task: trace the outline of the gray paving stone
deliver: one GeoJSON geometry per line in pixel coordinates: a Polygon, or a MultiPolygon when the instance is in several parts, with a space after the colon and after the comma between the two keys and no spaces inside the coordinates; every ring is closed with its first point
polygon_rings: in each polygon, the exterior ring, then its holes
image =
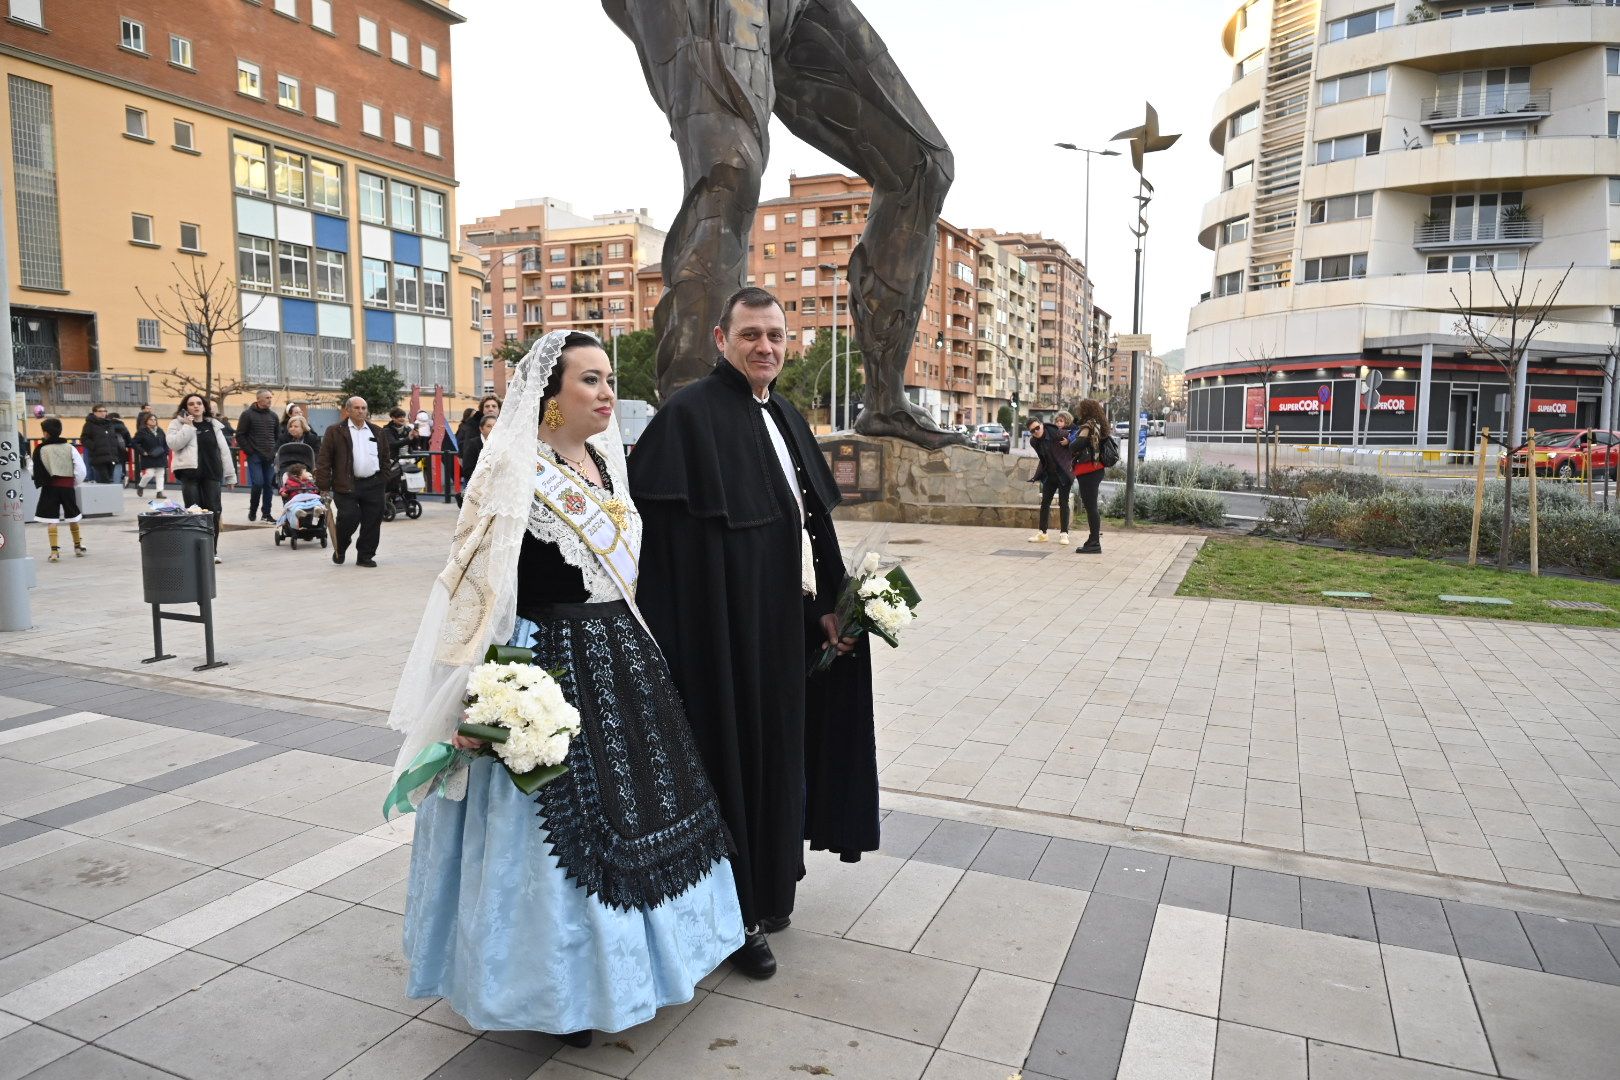
{"type": "Polygon", "coordinates": [[[1090,892],[1093,888],[1109,849],[1103,845],[1055,837],[1046,849],[1031,876],[1033,880],[1090,892]]]}
{"type": "Polygon", "coordinates": [[[1520,912],[1519,918],[1545,972],[1598,982],[1620,985],[1620,967],[1593,926],[1586,923],[1520,912]]]}
{"type": "Polygon", "coordinates": [[[1510,910],[1445,899],[1442,903],[1457,950],[1462,957],[1537,970],[1541,965],[1516,914],[1510,910]]]}
{"type": "Polygon", "coordinates": [[[302,748],[310,752],[335,756],[348,749],[362,745],[374,739],[381,729],[365,725],[350,724],[347,730],[322,739],[306,742],[302,748]]]}
{"type": "Polygon", "coordinates": [[[1062,1080],[1115,1080],[1133,1008],[1131,1000],[1060,985],[1053,991],[1027,1060],[1025,1078],[1042,1075],[1062,1080]]]}
{"type": "Polygon", "coordinates": [[[141,699],[119,703],[110,715],[170,726],[184,726],[165,724],[165,718],[176,715],[196,704],[197,699],[161,692],[154,692],[141,699]]]}
{"type": "Polygon", "coordinates": [[[1620,962],[1620,926],[1597,925],[1596,929],[1600,936],[1605,942],[1616,960],[1620,962]]]}
{"type": "Polygon", "coordinates": [[[172,1080],[174,1074],[160,1071],[126,1057],[111,1053],[97,1046],[85,1045],[38,1070],[28,1074],[28,1080],[172,1080]]]}
{"type": "Polygon", "coordinates": [[[1364,887],[1303,877],[1300,881],[1301,897],[1302,927],[1308,930],[1371,941],[1378,939],[1368,890],[1364,887]]]}
{"type": "Polygon", "coordinates": [[[886,814],[882,821],[880,853],[899,859],[909,859],[940,823],[939,819],[900,812],[886,814]]]}
{"type": "Polygon", "coordinates": [[[1083,894],[1042,883],[1015,880],[967,871],[912,950],[916,953],[1047,982],[1055,981],[1063,956],[1073,938],[1086,901],[1083,894]]]}
{"type": "MultiPolygon", "coordinates": [[[[235,1080],[321,1080],[389,1034],[403,1023],[402,1014],[246,968],[237,968],[106,1035],[98,1043],[108,1049],[190,1077],[230,1076],[235,1080]],[[221,1018],[240,1018],[226,1028],[221,1027],[221,1018]]],[[[487,1071],[481,1075],[492,1078],[500,1074],[487,1071]]]]}
{"type": "Polygon", "coordinates": [[[46,1018],[45,1023],[51,1028],[87,1041],[94,1041],[111,1031],[199,987],[229,970],[231,965],[224,961],[190,952],[182,952],[46,1018]]]}
{"type": "Polygon", "coordinates": [[[1374,911],[1378,940],[1383,943],[1435,952],[1455,954],[1457,950],[1439,900],[1430,897],[1373,888],[1370,892],[1374,911]]]}
{"type": "Polygon", "coordinates": [[[522,1080],[546,1063],[550,1056],[511,1046],[485,1037],[475,1041],[428,1075],[427,1080],[522,1080]]]}
{"type": "Polygon", "coordinates": [[[0,1077],[4,1080],[16,1080],[70,1053],[83,1045],[80,1041],[38,1025],[30,1025],[0,1039],[0,1077]]]}
{"type": "Polygon", "coordinates": [[[966,869],[970,866],[993,832],[990,827],[971,823],[941,820],[911,857],[920,861],[966,869]]]}
{"type": "Polygon", "coordinates": [[[257,741],[306,750],[312,744],[333,736],[345,733],[352,729],[354,725],[339,720],[317,720],[314,726],[295,731],[290,734],[271,737],[259,737],[257,741]]]}
{"type": "Polygon", "coordinates": [[[1150,902],[1094,892],[1090,897],[1057,979],[1058,984],[1115,995],[1129,1000],[1135,997],[1156,914],[1156,906],[1150,902]]]}
{"type": "Polygon", "coordinates": [[[1301,908],[1299,879],[1291,875],[1239,867],[1234,869],[1231,902],[1229,914],[1233,918],[1298,928],[1301,924],[1301,908]]]}
{"type": "Polygon", "coordinates": [[[63,828],[97,815],[115,810],[152,797],[154,793],[146,788],[126,785],[31,816],[29,820],[54,828],[63,828]]]}
{"type": "Polygon", "coordinates": [[[355,745],[334,751],[332,755],[358,761],[372,761],[377,758],[382,757],[391,762],[397,755],[404,737],[399,733],[391,731],[380,731],[374,733],[355,745]]]}
{"type": "Polygon", "coordinates": [[[0,732],[22,727],[72,713],[79,709],[61,706],[49,706],[38,710],[0,720],[0,732]]]}
{"type": "Polygon", "coordinates": [[[0,896],[0,951],[0,958],[13,955],[83,924],[83,920],[52,909],[7,896],[0,896]]]}
{"type": "Polygon", "coordinates": [[[1196,909],[1224,915],[1229,912],[1232,884],[1233,868],[1223,864],[1173,857],[1168,866],[1159,903],[1196,909]]]}
{"type": "Polygon", "coordinates": [[[412,1016],[424,1010],[431,1003],[404,996],[409,969],[401,950],[402,918],[371,907],[353,906],[248,962],[252,968],[412,1016]]]}
{"type": "Polygon", "coordinates": [[[157,853],[93,838],[55,851],[0,872],[0,892],[88,919],[97,919],[208,871],[206,866],[157,853]]]}
{"type": "Polygon", "coordinates": [[[1620,1026],[1613,1021],[1620,1013],[1620,988],[1473,960],[1464,960],[1469,982],[1500,1073],[1521,1080],[1613,1080],[1616,1061],[1620,1061],[1620,1026]]]}
{"type": "Polygon", "coordinates": [[[112,685],[71,677],[56,677],[28,684],[28,696],[32,699],[55,705],[73,705],[77,707],[80,702],[100,696],[107,696],[119,688],[112,685]]]}
{"type": "Polygon", "coordinates": [[[1156,904],[1159,899],[1169,862],[1169,856],[1114,846],[1109,851],[1093,888],[1093,893],[1103,893],[1145,901],[1156,904]]]}
{"type": "Polygon", "coordinates": [[[213,867],[220,867],[307,830],[308,825],[278,817],[202,802],[194,802],[107,834],[104,839],[157,851],[213,867]]]}
{"type": "Polygon", "coordinates": [[[32,820],[21,819],[6,822],[0,825],[0,848],[29,838],[50,831],[50,826],[32,820]]]}
{"type": "Polygon", "coordinates": [[[284,747],[256,743],[209,759],[163,773],[140,782],[139,786],[158,791],[173,791],[188,785],[286,752],[284,747]]]}
{"type": "Polygon", "coordinates": [[[1267,1029],[1390,1053],[1398,1051],[1379,947],[1374,943],[1239,919],[1229,921],[1219,1018],[1267,1029]]]}
{"type": "Polygon", "coordinates": [[[1218,1024],[1213,1080],[1307,1080],[1306,1039],[1222,1020],[1218,1024]]]}
{"type": "Polygon", "coordinates": [[[1037,834],[999,828],[994,831],[969,868],[976,871],[1027,880],[1031,877],[1051,839],[1037,834]]]}
{"type": "Polygon", "coordinates": [[[1314,1040],[1308,1042],[1310,1080],[1479,1080],[1480,1073],[1420,1062],[1314,1040]]]}
{"type": "Polygon", "coordinates": [[[350,907],[350,903],[313,893],[305,893],[195,946],[193,951],[238,963],[243,963],[293,938],[350,907]]]}

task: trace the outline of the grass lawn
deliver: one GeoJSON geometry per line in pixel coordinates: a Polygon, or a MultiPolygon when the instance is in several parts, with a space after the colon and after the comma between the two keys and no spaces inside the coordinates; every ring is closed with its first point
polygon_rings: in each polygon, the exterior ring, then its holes
{"type": "Polygon", "coordinates": [[[1429,614],[1441,614],[1598,627],[1620,627],[1620,583],[1594,582],[1554,576],[1532,577],[1525,572],[1502,572],[1419,559],[1346,552],[1270,540],[1212,538],[1205,543],[1178,590],[1177,595],[1429,614]],[[1514,601],[1512,606],[1465,604],[1440,601],[1440,594],[1499,597],[1514,601]],[[1561,609],[1546,605],[1548,600],[1596,601],[1615,610],[1606,612],[1561,609]],[[1371,592],[1369,600],[1325,597],[1323,590],[1371,592]]]}

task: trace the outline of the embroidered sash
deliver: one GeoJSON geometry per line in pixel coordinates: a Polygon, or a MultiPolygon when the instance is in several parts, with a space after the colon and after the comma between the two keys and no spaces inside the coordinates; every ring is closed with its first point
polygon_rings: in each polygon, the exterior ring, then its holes
{"type": "Polygon", "coordinates": [[[576,533],[606,571],[638,622],[648,629],[633,599],[640,570],[637,559],[622,531],[629,509],[617,498],[604,502],[553,462],[537,454],[534,486],[535,496],[576,533]]]}

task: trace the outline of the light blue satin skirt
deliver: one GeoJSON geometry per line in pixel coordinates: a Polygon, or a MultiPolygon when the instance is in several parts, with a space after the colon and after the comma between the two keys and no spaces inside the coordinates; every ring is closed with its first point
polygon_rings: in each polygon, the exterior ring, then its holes
{"type": "Polygon", "coordinates": [[[474,759],[464,802],[431,795],[420,807],[413,846],[404,929],[410,998],[441,997],[471,1025],[484,1030],[528,1030],[560,1034],[590,1029],[612,1033],[647,1021],[663,1006],[690,1001],[697,983],[744,943],[744,934],[730,862],[723,860],[689,890],[646,911],[611,909],[569,880],[550,851],[534,799],[519,792],[492,757],[474,759]]]}

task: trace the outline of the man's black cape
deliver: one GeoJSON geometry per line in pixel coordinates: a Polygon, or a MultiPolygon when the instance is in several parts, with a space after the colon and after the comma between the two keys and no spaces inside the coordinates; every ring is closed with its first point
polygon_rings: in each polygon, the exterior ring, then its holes
{"type": "Polygon", "coordinates": [[[670,396],[637,442],[629,463],[630,488],[645,523],[637,602],[663,651],[738,851],[734,866],[745,922],[791,914],[797,880],[803,875],[803,840],[853,861],[878,846],[879,823],[870,657],[865,642],[814,680],[806,679],[807,664],[825,639],[818,619],[832,610],[846,575],[830,513],[840,500],[832,475],[805,421],[787,400],[774,392],[765,406],[754,398],[743,375],[722,358],[710,374],[670,396]],[[802,596],[798,512],[765,426],[765,408],[777,418],[794,462],[816,565],[817,597],[802,596]]]}

